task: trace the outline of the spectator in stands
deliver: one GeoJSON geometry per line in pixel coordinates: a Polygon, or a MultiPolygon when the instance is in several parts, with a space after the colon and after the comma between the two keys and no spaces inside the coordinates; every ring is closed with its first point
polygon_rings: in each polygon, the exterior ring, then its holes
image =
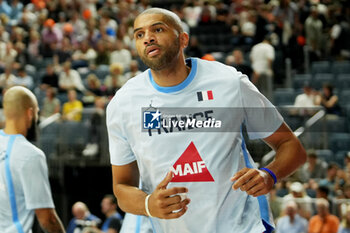
{"type": "Polygon", "coordinates": [[[312,61],[319,60],[321,56],[321,49],[323,40],[322,39],[323,24],[321,20],[319,19],[318,15],[318,11],[316,6],[311,6],[311,11],[309,16],[306,20],[305,23],[306,43],[310,48],[310,60],[312,61]]]}
{"type": "Polygon", "coordinates": [[[323,92],[320,94],[319,95],[316,100],[316,104],[323,106],[326,110],[326,112],[329,116],[329,117],[333,116],[337,116],[341,115],[341,108],[338,101],[338,97],[333,91],[333,85],[329,84],[324,84],[323,87],[323,92]]]}
{"type": "Polygon", "coordinates": [[[341,193],[339,189],[337,193],[337,194],[340,193],[340,195],[337,195],[335,203],[337,204],[336,209],[338,217],[339,216],[344,216],[346,213],[347,209],[349,205],[350,193],[350,184],[348,183],[342,188],[341,193]]]}
{"type": "Polygon", "coordinates": [[[15,61],[17,55],[17,51],[15,50],[12,42],[10,41],[6,43],[1,43],[0,46],[0,66],[4,67],[10,64],[12,65],[15,61]]]}
{"type": "Polygon", "coordinates": [[[51,57],[53,56],[53,52],[57,46],[61,43],[62,39],[62,33],[59,28],[55,27],[55,21],[50,18],[45,21],[44,26],[45,26],[42,31],[42,35],[41,54],[45,57],[51,57]]]}
{"type": "Polygon", "coordinates": [[[96,54],[97,52],[96,58],[94,62],[95,67],[98,67],[100,65],[109,65],[110,55],[108,50],[107,49],[107,43],[101,40],[97,42],[96,49],[96,54]]]}
{"type": "Polygon", "coordinates": [[[273,81],[273,73],[274,73],[272,68],[273,62],[275,58],[275,51],[274,47],[270,43],[270,39],[267,35],[264,40],[260,43],[253,46],[250,54],[250,58],[252,62],[253,74],[252,78],[252,82],[255,84],[262,94],[264,94],[268,99],[272,99],[273,81]]]}
{"type": "Polygon", "coordinates": [[[303,86],[303,93],[297,95],[294,103],[294,107],[303,108],[307,108],[317,106],[315,105],[316,101],[316,94],[317,94],[312,88],[309,82],[305,82],[303,86]]]}
{"type": "Polygon", "coordinates": [[[329,204],[327,200],[322,198],[318,199],[317,199],[316,203],[317,209],[317,215],[313,216],[310,220],[309,223],[308,232],[311,233],[337,233],[338,231],[339,224],[339,220],[337,216],[329,214],[329,204]]]}
{"type": "Polygon", "coordinates": [[[90,124],[89,139],[88,143],[82,153],[85,156],[94,156],[98,155],[101,151],[102,145],[102,136],[106,131],[105,115],[106,99],[103,97],[96,97],[95,100],[94,107],[94,111],[90,119],[90,124]]]}
{"type": "MultiPolygon", "coordinates": [[[[74,44],[79,41],[82,41],[84,37],[85,37],[87,33],[86,30],[86,21],[81,18],[80,9],[74,9],[72,13],[69,15],[71,16],[69,22],[72,26],[73,30],[73,32],[70,37],[72,43],[74,44]]],[[[90,4],[89,1],[84,1],[84,5],[86,4],[90,4]]]]}
{"type": "Polygon", "coordinates": [[[16,49],[17,55],[14,62],[14,68],[18,69],[18,68],[22,67],[29,66],[30,62],[31,62],[30,59],[31,59],[28,55],[26,48],[26,45],[22,42],[19,41],[15,43],[14,47],[15,51],[16,49]]]}
{"type": "Polygon", "coordinates": [[[274,14],[276,18],[275,17],[276,24],[279,30],[277,31],[281,31],[281,35],[283,44],[287,45],[288,41],[291,36],[293,31],[292,28],[300,25],[294,25],[299,23],[297,14],[298,12],[297,6],[295,2],[290,0],[279,0],[279,5],[274,8],[273,13],[274,14]]]}
{"type": "Polygon", "coordinates": [[[71,63],[70,61],[66,61],[63,65],[63,72],[60,73],[59,78],[59,88],[64,91],[66,91],[70,89],[74,89],[78,91],[82,92],[86,89],[85,88],[81,79],[80,75],[76,70],[72,69],[71,68],[71,63]]]}
{"type": "Polygon", "coordinates": [[[61,47],[57,48],[54,52],[53,58],[55,66],[58,66],[63,63],[67,61],[71,60],[72,55],[73,53],[73,49],[69,39],[70,38],[64,37],[62,41],[61,47]]]}
{"type": "Polygon", "coordinates": [[[72,89],[67,92],[68,97],[68,102],[67,102],[63,104],[62,119],[68,121],[81,121],[82,117],[83,105],[81,101],[77,99],[77,94],[75,90],[74,89],[72,89]]]}
{"type": "Polygon", "coordinates": [[[103,94],[103,92],[101,88],[101,84],[99,79],[98,78],[95,74],[92,73],[88,75],[86,79],[87,85],[86,92],[85,90],[83,99],[84,103],[94,103],[96,97],[104,95],[103,94]]]}
{"type": "Polygon", "coordinates": [[[346,208],[346,212],[345,213],[342,217],[340,227],[339,225],[339,229],[338,233],[350,233],[350,206],[349,204],[346,208]]]}
{"type": "Polygon", "coordinates": [[[277,195],[277,192],[276,187],[273,187],[269,194],[269,203],[273,217],[274,217],[275,221],[280,217],[281,213],[281,204],[280,199],[277,195]]]}
{"type": "Polygon", "coordinates": [[[195,36],[191,36],[189,43],[189,45],[186,49],[186,55],[189,57],[201,57],[205,54],[204,53],[199,42],[197,37],[195,36]]]}
{"type": "Polygon", "coordinates": [[[236,69],[249,77],[250,80],[252,78],[252,74],[253,72],[252,67],[245,62],[243,53],[241,50],[237,49],[235,49],[232,53],[233,58],[233,62],[232,66],[236,68],[236,69]]]}
{"type": "Polygon", "coordinates": [[[296,202],[294,201],[290,201],[286,204],[285,211],[284,209],[285,214],[284,216],[278,219],[276,226],[276,233],[307,233],[307,229],[308,223],[306,219],[300,216],[297,212],[298,208],[296,202]]]}
{"type": "Polygon", "coordinates": [[[72,207],[72,213],[74,217],[71,219],[69,223],[67,228],[66,233],[82,233],[84,227],[89,226],[88,224],[94,225],[96,226],[100,224],[101,220],[96,216],[90,213],[90,212],[86,204],[82,202],[76,202],[72,207]]]}
{"type": "Polygon", "coordinates": [[[40,60],[40,48],[41,40],[39,32],[34,29],[31,29],[29,32],[29,41],[27,47],[27,53],[31,60],[31,64],[34,64],[40,60]]]}
{"type": "Polygon", "coordinates": [[[125,73],[124,77],[126,81],[130,79],[131,78],[132,78],[141,73],[141,71],[139,69],[137,60],[132,60],[130,64],[129,71],[130,72],[125,73]]]}
{"type": "Polygon", "coordinates": [[[110,59],[109,64],[118,63],[122,65],[123,69],[127,69],[130,65],[130,63],[132,59],[131,52],[128,50],[124,48],[124,45],[122,41],[117,40],[113,45],[112,47],[113,51],[111,51],[110,55],[110,59]]]}
{"type": "Polygon", "coordinates": [[[12,0],[11,3],[11,12],[9,16],[10,16],[10,24],[12,25],[17,25],[22,16],[23,4],[18,0],[12,0]]]}
{"type": "Polygon", "coordinates": [[[300,168],[300,178],[302,182],[306,182],[310,179],[322,179],[326,178],[327,168],[328,164],[324,161],[318,157],[315,150],[308,150],[307,155],[308,153],[308,159],[306,163],[300,168]]]}
{"type": "Polygon", "coordinates": [[[283,197],[289,194],[289,188],[288,188],[290,184],[288,184],[290,183],[286,181],[288,180],[282,180],[277,183],[276,184],[276,195],[279,197],[283,197]]]}
{"type": "Polygon", "coordinates": [[[101,211],[106,217],[106,219],[102,225],[101,229],[103,232],[114,233],[119,233],[121,227],[122,219],[123,219],[121,215],[117,211],[117,201],[114,195],[109,194],[104,197],[101,203],[101,211]]]}
{"type": "Polygon", "coordinates": [[[85,40],[81,42],[78,49],[72,54],[72,59],[73,59],[72,63],[72,67],[75,69],[77,69],[83,67],[88,67],[94,63],[97,55],[95,50],[92,48],[87,40],[85,40]]]}
{"type": "Polygon", "coordinates": [[[41,90],[45,90],[50,87],[52,87],[58,89],[59,87],[59,78],[57,74],[56,74],[54,70],[54,65],[52,64],[48,64],[50,65],[47,65],[45,74],[43,75],[40,86],[41,90]]]}
{"type": "Polygon", "coordinates": [[[34,86],[33,77],[29,76],[26,71],[24,67],[20,67],[17,72],[17,75],[14,81],[15,85],[18,85],[23,86],[31,90],[35,89],[34,88],[34,86]]]}
{"type": "Polygon", "coordinates": [[[329,188],[326,186],[319,186],[317,189],[316,199],[317,198],[321,198],[326,199],[329,203],[329,209],[330,213],[333,213],[333,209],[335,212],[335,206],[332,200],[334,199],[330,198],[329,197],[329,188]]]}
{"type": "Polygon", "coordinates": [[[312,200],[306,193],[303,184],[299,182],[293,182],[290,186],[290,193],[287,195],[283,197],[283,203],[287,203],[288,201],[293,200],[298,204],[299,210],[299,215],[307,219],[308,219],[312,216],[313,212],[312,205],[312,200]]]}
{"type": "Polygon", "coordinates": [[[2,25],[0,25],[0,41],[6,42],[9,41],[9,32],[6,31],[4,26],[2,25]]]}
{"type": "Polygon", "coordinates": [[[338,177],[339,166],[336,163],[333,162],[329,163],[327,170],[327,177],[319,181],[319,185],[322,186],[326,186],[330,190],[330,194],[328,194],[332,197],[335,197],[336,193],[336,190],[338,190],[344,185],[345,181],[340,177],[338,177]]]}
{"type": "Polygon", "coordinates": [[[57,98],[56,97],[57,90],[54,88],[50,86],[47,88],[46,89],[46,97],[44,98],[40,113],[40,115],[41,119],[45,119],[55,114],[60,112],[61,106],[60,100],[57,98]]]}
{"type": "Polygon", "coordinates": [[[107,96],[114,96],[115,92],[125,84],[125,78],[123,74],[123,66],[119,63],[112,63],[110,66],[110,74],[106,76],[105,80],[104,81],[105,91],[107,96]]]}
{"type": "Polygon", "coordinates": [[[3,91],[15,85],[16,76],[12,73],[12,69],[11,65],[7,65],[5,68],[5,72],[1,74],[0,75],[0,90],[3,91]]]}

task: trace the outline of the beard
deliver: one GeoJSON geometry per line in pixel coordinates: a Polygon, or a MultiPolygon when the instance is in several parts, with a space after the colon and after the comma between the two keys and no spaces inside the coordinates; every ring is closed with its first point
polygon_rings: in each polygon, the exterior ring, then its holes
{"type": "Polygon", "coordinates": [[[38,137],[38,131],[37,122],[33,119],[35,118],[33,118],[31,126],[28,130],[27,132],[26,139],[31,142],[36,142],[38,137]]]}
{"type": "MultiPolygon", "coordinates": [[[[165,49],[161,46],[157,45],[164,53],[161,55],[157,56],[153,58],[147,58],[146,49],[144,51],[143,56],[139,56],[144,63],[146,65],[153,70],[158,71],[159,71],[167,67],[179,53],[180,47],[179,38],[177,38],[171,46],[165,49]]],[[[149,44],[152,45],[156,45],[154,44],[149,44]]]]}

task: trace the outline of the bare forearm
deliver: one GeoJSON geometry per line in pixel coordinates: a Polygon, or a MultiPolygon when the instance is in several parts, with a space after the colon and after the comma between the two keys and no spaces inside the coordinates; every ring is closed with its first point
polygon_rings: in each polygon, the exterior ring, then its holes
{"type": "Polygon", "coordinates": [[[148,194],[144,192],[136,187],[131,186],[123,184],[116,184],[114,188],[114,193],[117,198],[119,207],[125,212],[126,212],[138,215],[146,215],[145,208],[145,199],[147,195],[148,194]]]}
{"type": "Polygon", "coordinates": [[[276,149],[276,155],[274,161],[270,163],[267,167],[275,173],[278,179],[282,179],[293,173],[298,167],[305,163],[306,159],[306,154],[304,149],[300,142],[296,139],[295,140],[291,140],[284,143],[276,149]]]}
{"type": "Polygon", "coordinates": [[[51,209],[42,209],[40,210],[36,210],[36,214],[41,227],[45,233],[65,233],[65,231],[63,225],[60,220],[55,211],[51,209]]]}

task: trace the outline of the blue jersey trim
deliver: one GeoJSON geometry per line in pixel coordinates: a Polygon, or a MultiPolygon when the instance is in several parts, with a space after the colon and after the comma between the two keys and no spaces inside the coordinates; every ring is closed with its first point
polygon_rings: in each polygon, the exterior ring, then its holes
{"type": "MultiPolygon", "coordinates": [[[[265,195],[262,195],[257,197],[259,205],[260,213],[262,220],[262,222],[266,230],[265,233],[269,233],[273,232],[274,228],[270,222],[269,209],[268,203],[267,199],[265,195]]],[[[248,168],[254,168],[250,162],[248,152],[246,147],[244,138],[242,132],[241,135],[242,141],[241,145],[244,157],[244,159],[245,163],[248,168]]]]}
{"type": "Polygon", "coordinates": [[[152,220],[151,217],[148,217],[148,218],[150,222],[152,227],[153,233],[156,233],[156,231],[152,220]]]}
{"type": "MultiPolygon", "coordinates": [[[[17,135],[10,135],[9,141],[7,147],[5,162],[5,167],[6,181],[8,188],[8,192],[10,200],[10,204],[12,212],[12,220],[15,225],[18,232],[19,233],[24,233],[22,226],[18,218],[17,206],[16,202],[14,186],[12,178],[12,176],[10,168],[10,156],[13,146],[13,144],[17,135]]],[[[2,135],[6,134],[2,131],[1,130],[2,135]]]]}
{"type": "Polygon", "coordinates": [[[158,85],[154,80],[150,69],[148,70],[150,81],[153,87],[160,92],[167,93],[172,93],[177,92],[182,90],[190,84],[194,78],[197,72],[197,60],[193,58],[188,58],[190,59],[186,59],[186,64],[190,64],[191,66],[191,70],[188,76],[184,81],[177,85],[168,87],[163,87],[158,85]]]}
{"type": "Polygon", "coordinates": [[[139,214],[138,216],[137,214],[136,219],[137,217],[136,222],[136,226],[135,233],[140,233],[141,225],[141,219],[142,221],[141,217],[142,218],[139,214]]]}

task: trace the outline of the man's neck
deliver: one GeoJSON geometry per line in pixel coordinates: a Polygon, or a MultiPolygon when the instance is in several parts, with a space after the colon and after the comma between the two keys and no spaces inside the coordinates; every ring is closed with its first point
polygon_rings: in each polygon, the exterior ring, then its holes
{"type": "Polygon", "coordinates": [[[9,135],[20,134],[24,136],[26,136],[27,132],[27,130],[24,123],[24,119],[20,120],[17,120],[19,121],[13,120],[7,120],[5,124],[4,132],[9,135]]]}
{"type": "Polygon", "coordinates": [[[170,68],[160,70],[160,71],[151,70],[152,76],[156,84],[163,87],[168,87],[175,86],[183,82],[187,77],[190,72],[190,68],[186,66],[184,58],[180,60],[177,60],[172,63],[174,63],[173,65],[169,65],[170,68]]]}

